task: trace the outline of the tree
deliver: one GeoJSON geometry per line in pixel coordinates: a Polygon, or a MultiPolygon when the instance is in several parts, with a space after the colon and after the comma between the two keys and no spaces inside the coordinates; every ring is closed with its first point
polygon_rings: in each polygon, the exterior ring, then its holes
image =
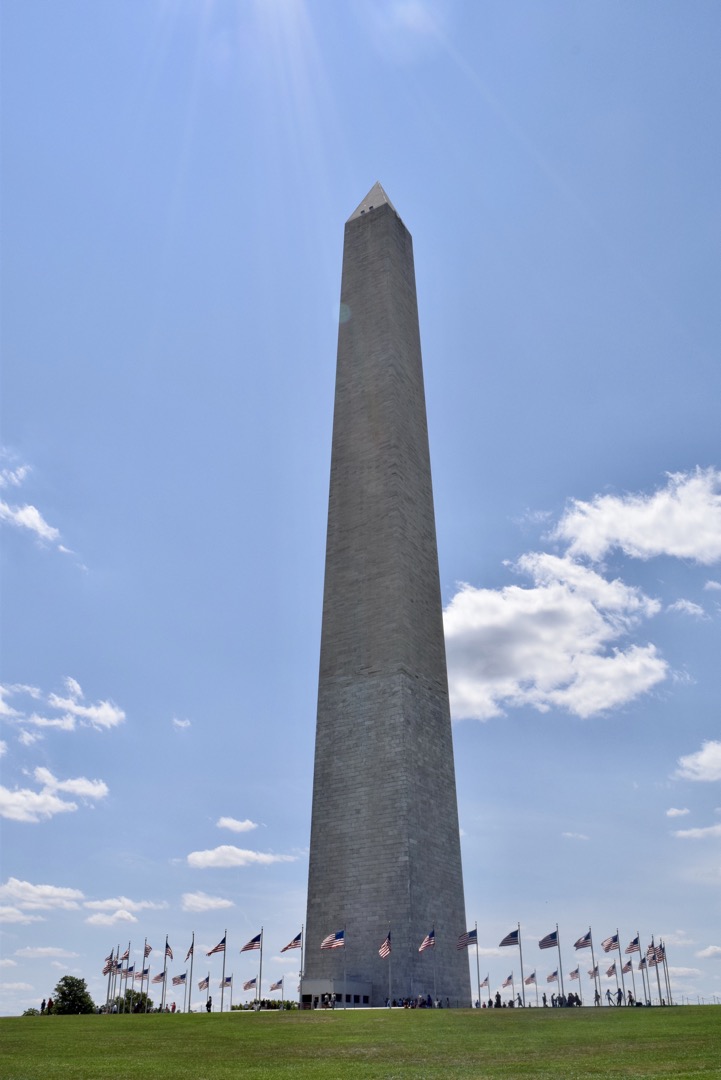
{"type": "Polygon", "coordinates": [[[85,980],[67,975],[60,979],[54,990],[53,1013],[61,1015],[70,1015],[96,1013],[96,1007],[88,992],[85,980]]]}
{"type": "Polygon", "coordinates": [[[119,1012],[149,1012],[153,1010],[153,1002],[145,992],[139,992],[132,989],[126,989],[124,996],[117,995],[111,1005],[111,1009],[114,1004],[119,1012]]]}

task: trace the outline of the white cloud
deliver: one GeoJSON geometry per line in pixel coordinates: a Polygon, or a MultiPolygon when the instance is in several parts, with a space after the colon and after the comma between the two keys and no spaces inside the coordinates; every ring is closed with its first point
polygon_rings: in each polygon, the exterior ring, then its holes
{"type": "Polygon", "coordinates": [[[711,945],[694,954],[699,958],[717,958],[721,959],[721,946],[711,945]]]}
{"type": "Polygon", "coordinates": [[[137,918],[130,912],[124,909],[120,909],[111,914],[105,913],[98,913],[88,917],[85,921],[87,925],[105,926],[110,927],[122,923],[137,923],[137,918]]]}
{"type": "Polygon", "coordinates": [[[17,962],[11,959],[7,958],[2,958],[4,959],[0,959],[0,967],[13,967],[17,966],[17,962]]]}
{"type": "Polygon", "coordinates": [[[676,967],[669,965],[669,976],[674,976],[680,978],[688,977],[693,978],[701,976],[703,974],[699,969],[688,967],[676,967]]]}
{"type": "Polygon", "coordinates": [[[85,898],[81,890],[65,887],[60,887],[47,884],[35,884],[12,877],[4,884],[0,885],[0,901],[9,901],[24,909],[33,910],[48,910],[52,909],[71,910],[79,909],[79,902],[85,898]]]}
{"type": "Polygon", "coordinates": [[[687,839],[705,839],[711,837],[721,837],[721,824],[698,828],[693,828],[685,830],[680,830],[674,831],[673,835],[678,838],[687,839]]]}
{"type": "Polygon", "coordinates": [[[297,856],[285,855],[278,855],[241,849],[231,845],[222,845],[214,849],[192,852],[187,857],[188,865],[195,868],[222,867],[240,867],[252,865],[268,865],[276,863],[296,861],[297,856]]]}
{"type": "Polygon", "coordinates": [[[188,729],[191,725],[191,721],[185,719],[173,718],[172,721],[173,726],[177,729],[180,730],[188,729]]]}
{"type": "Polygon", "coordinates": [[[4,521],[13,526],[26,529],[35,534],[37,538],[50,542],[57,542],[61,536],[59,530],[47,523],[40,512],[35,506],[28,504],[21,506],[11,506],[4,501],[0,499],[0,522],[4,521]]]}
{"type": "Polygon", "coordinates": [[[71,958],[76,958],[79,954],[57,947],[51,947],[27,947],[16,950],[14,955],[25,958],[32,959],[71,958]]]}
{"type": "Polygon", "coordinates": [[[445,609],[444,618],[452,712],[455,719],[470,718],[486,719],[503,712],[503,706],[531,706],[543,712],[555,706],[584,717],[627,703],[665,678],[669,667],[652,645],[631,645],[623,652],[614,642],[660,609],[658,602],[618,580],[608,581],[595,571],[568,559],[534,552],[519,559],[512,569],[531,577],[534,587],[509,586],[497,591],[464,585],[445,609]]]}
{"type": "Polygon", "coordinates": [[[687,599],[680,599],[668,605],[667,610],[677,612],[698,618],[704,619],[708,617],[703,607],[687,599]]]}
{"type": "Polygon", "coordinates": [[[4,756],[7,751],[7,744],[4,740],[0,740],[0,757],[4,756]]]}
{"type": "Polygon", "coordinates": [[[28,924],[33,922],[44,921],[43,916],[32,915],[14,906],[0,905],[0,923],[15,923],[28,924]]]}
{"type": "Polygon", "coordinates": [[[30,467],[26,465],[22,465],[14,469],[5,467],[0,470],[0,488],[5,488],[9,486],[17,487],[21,485],[30,471],[30,467]]]}
{"type": "Polygon", "coordinates": [[[59,797],[58,792],[93,800],[104,798],[108,793],[108,788],[103,781],[78,778],[60,781],[46,768],[36,768],[34,774],[36,781],[43,786],[39,792],[26,788],[10,790],[0,785],[0,816],[10,820],[28,823],[36,823],[60,813],[78,810],[77,803],[65,800],[59,797]]]}
{"type": "Polygon", "coordinates": [[[676,808],[672,807],[665,811],[667,817],[679,817],[684,816],[690,813],[689,808],[676,808]]]}
{"type": "Polygon", "coordinates": [[[619,548],[632,557],[646,559],[661,555],[670,555],[708,565],[721,559],[721,471],[697,468],[694,472],[668,474],[666,486],[649,495],[596,496],[589,502],[574,499],[553,533],[554,538],[568,542],[570,555],[587,557],[595,561],[601,560],[609,550],[619,548]]]}
{"type": "Polygon", "coordinates": [[[590,838],[586,835],[581,833],[571,832],[563,832],[562,835],[565,838],[582,841],[588,841],[590,838]]]}
{"type": "Polygon", "coordinates": [[[679,767],[673,776],[678,778],[696,781],[710,781],[721,780],[721,741],[710,740],[703,742],[701,750],[691,754],[681,757],[678,762],[679,767]]]}
{"type": "Polygon", "coordinates": [[[22,729],[18,737],[18,741],[24,746],[32,746],[35,742],[43,740],[44,736],[38,732],[33,733],[22,729]]]}
{"type": "Polygon", "coordinates": [[[259,826],[248,818],[242,821],[229,817],[221,817],[215,825],[219,828],[225,828],[235,832],[244,832],[251,831],[259,826]]]}
{"type": "Polygon", "coordinates": [[[60,715],[49,715],[44,708],[42,712],[34,710],[29,715],[9,705],[3,698],[21,694],[29,695],[35,701],[44,699],[44,695],[36,688],[22,685],[0,688],[0,714],[16,720],[20,723],[43,729],[54,729],[64,731],[74,731],[78,727],[93,727],[99,730],[110,730],[125,720],[125,712],[111,700],[102,700],[89,704],[83,703],[84,695],[79,683],[72,677],[68,676],[64,680],[66,695],[51,693],[46,697],[46,705],[49,709],[58,711],[60,715]]]}
{"type": "Polygon", "coordinates": [[[4,982],[0,984],[0,989],[7,991],[30,991],[34,989],[32,985],[24,982],[4,982]]]}
{"type": "Polygon", "coordinates": [[[101,911],[111,911],[115,909],[123,909],[132,912],[136,912],[144,910],[165,910],[168,906],[167,902],[157,902],[145,900],[135,901],[124,896],[99,900],[85,901],[84,906],[90,910],[101,911]]]}
{"type": "Polygon", "coordinates": [[[704,590],[709,591],[721,591],[721,582],[711,579],[706,582],[704,586],[704,590]]]}
{"type": "Polygon", "coordinates": [[[209,895],[201,891],[193,893],[184,893],[182,896],[182,911],[197,913],[233,907],[234,905],[232,901],[222,898],[209,895]]]}

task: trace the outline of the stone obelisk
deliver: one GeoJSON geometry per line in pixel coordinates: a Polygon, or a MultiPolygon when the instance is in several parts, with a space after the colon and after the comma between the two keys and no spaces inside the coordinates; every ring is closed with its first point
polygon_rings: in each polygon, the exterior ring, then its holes
{"type": "Polygon", "coordinates": [[[433,996],[466,1007],[471,1001],[468,954],[455,946],[466,926],[434,512],[411,235],[378,183],[345,223],[323,611],[303,987],[304,999],[334,991],[342,1003],[380,1005],[389,997],[433,996]],[[321,940],[344,929],[345,948],[320,950],[321,940]],[[383,959],[378,952],[390,928],[391,955],[383,959]],[[433,930],[436,945],[419,952],[422,941],[433,930]]]}

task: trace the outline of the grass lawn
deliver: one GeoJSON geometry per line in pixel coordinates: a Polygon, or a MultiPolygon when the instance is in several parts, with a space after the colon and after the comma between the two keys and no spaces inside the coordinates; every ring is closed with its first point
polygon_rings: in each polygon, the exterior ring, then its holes
{"type": "Polygon", "coordinates": [[[5,1080],[174,1080],[184,1077],[200,1080],[280,1078],[334,1080],[347,1077],[362,1080],[480,1080],[487,1078],[652,1078],[721,1078],[721,1007],[688,1006],[675,1008],[482,1011],[460,1010],[369,1010],[304,1013],[246,1013],[128,1016],[25,1017],[0,1019],[0,1075],[5,1080]]]}

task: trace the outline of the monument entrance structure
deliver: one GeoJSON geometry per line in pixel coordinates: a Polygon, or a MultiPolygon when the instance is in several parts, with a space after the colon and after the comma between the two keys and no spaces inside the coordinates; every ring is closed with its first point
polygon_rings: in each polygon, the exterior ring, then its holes
{"type": "Polygon", "coordinates": [[[445,1005],[469,1007],[471,995],[467,949],[456,947],[466,929],[458,818],[435,525],[412,243],[411,236],[379,183],[375,185],[345,224],[323,609],[302,998],[305,1005],[335,993],[336,1006],[382,1005],[389,999],[431,997],[445,1005]]]}

